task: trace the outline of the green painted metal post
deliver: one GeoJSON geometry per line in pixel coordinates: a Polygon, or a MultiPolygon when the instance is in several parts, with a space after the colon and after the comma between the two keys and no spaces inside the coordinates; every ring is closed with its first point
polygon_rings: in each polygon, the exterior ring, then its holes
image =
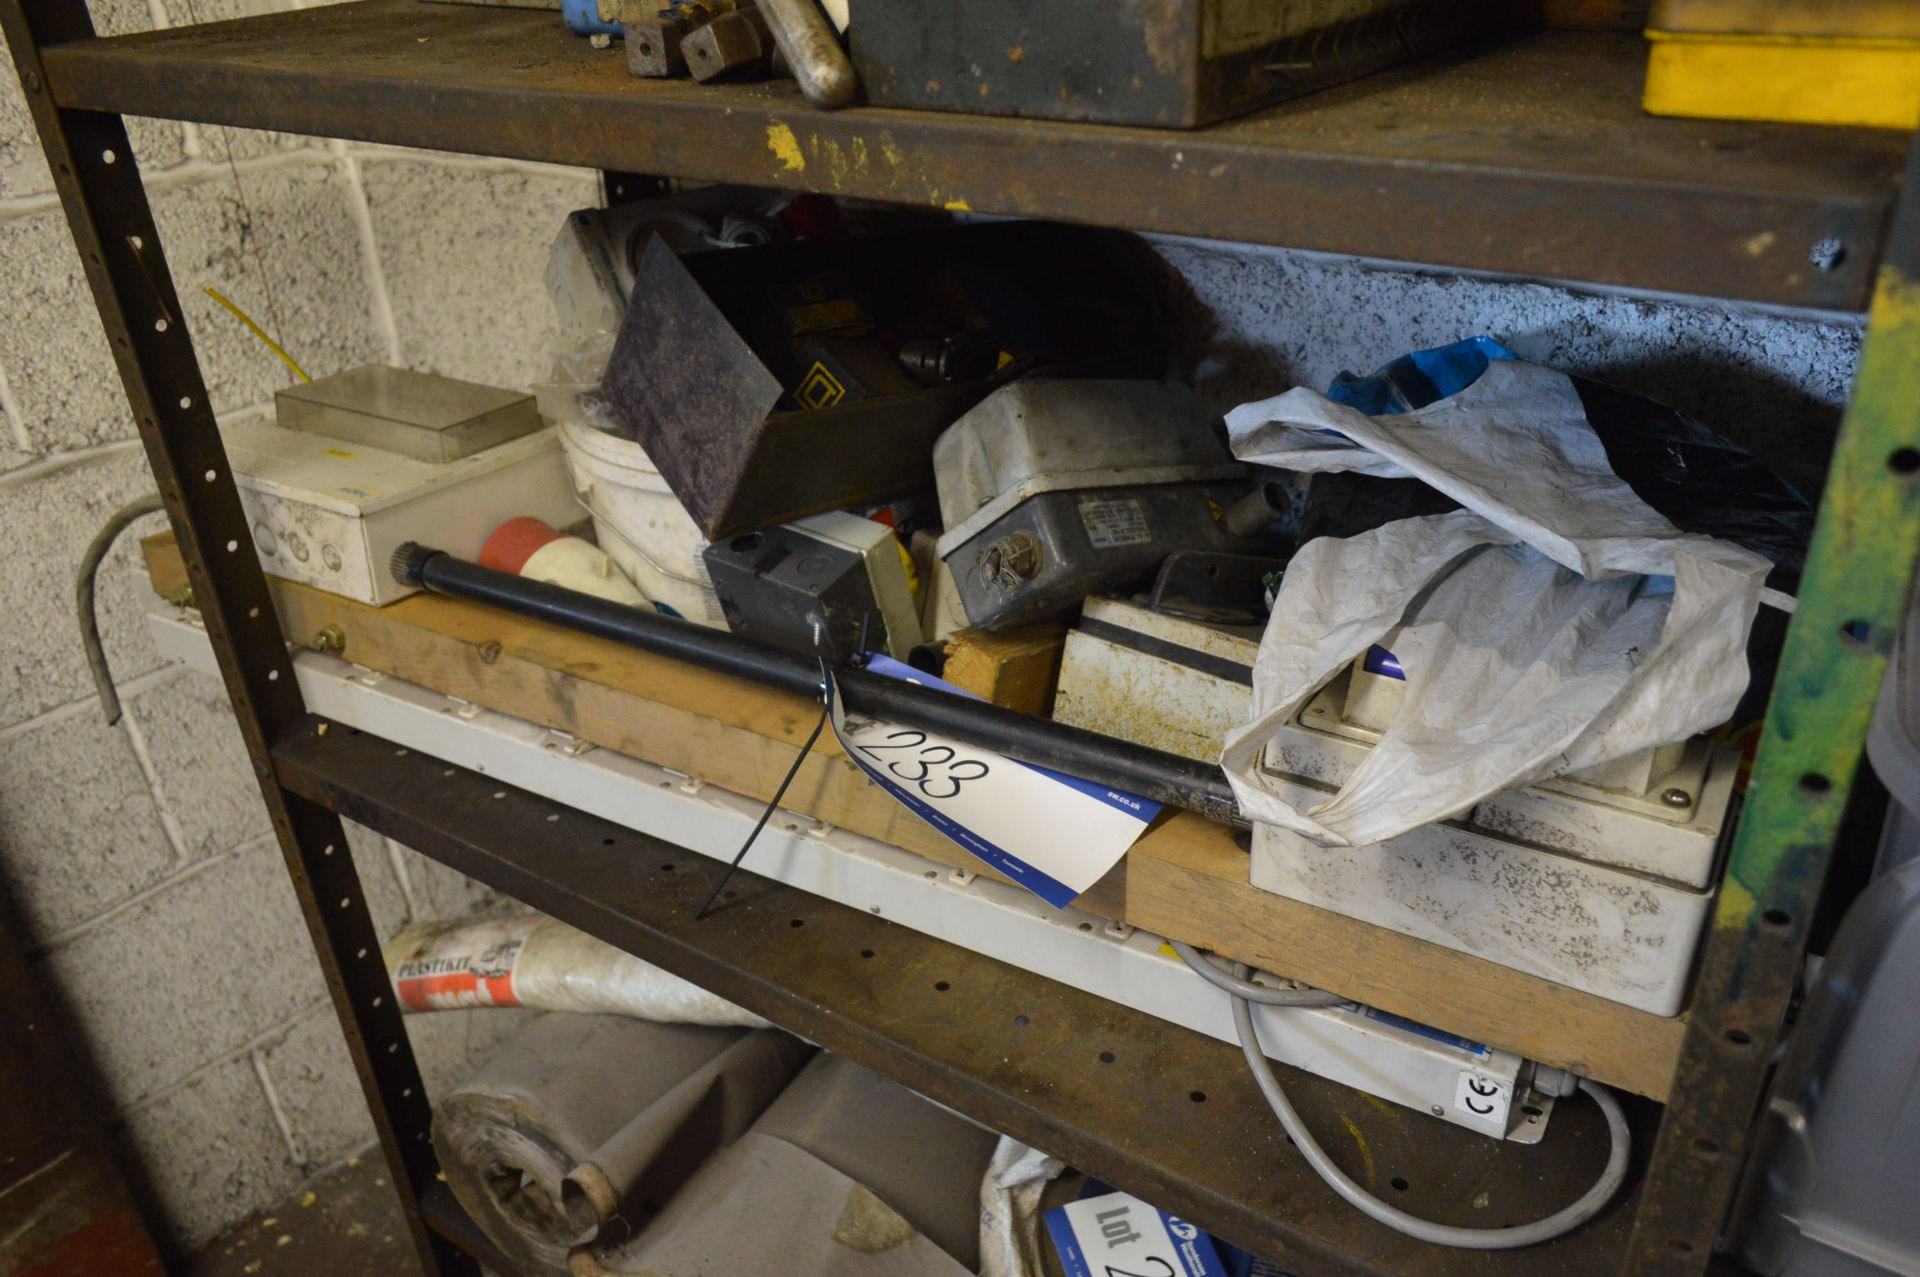
{"type": "Polygon", "coordinates": [[[1790,998],[1897,624],[1903,613],[1920,543],[1920,144],[1915,145],[1876,282],[1866,340],[1850,403],[1841,424],[1805,575],[1774,688],[1752,778],[1694,992],[1689,1031],[1653,1157],[1628,1259],[1629,1273],[1697,1273],[1705,1267],[1734,1188],[1746,1137],[1790,998]]]}

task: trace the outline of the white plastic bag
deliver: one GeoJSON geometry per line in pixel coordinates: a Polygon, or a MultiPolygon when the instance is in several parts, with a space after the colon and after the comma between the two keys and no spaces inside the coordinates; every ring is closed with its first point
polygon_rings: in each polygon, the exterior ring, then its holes
{"type": "Polygon", "coordinates": [[[1497,360],[1466,390],[1406,414],[1370,417],[1305,389],[1240,407],[1226,418],[1234,451],[1244,461],[1305,471],[1351,470],[1383,477],[1418,477],[1464,504],[1466,511],[1395,522],[1353,538],[1310,541],[1289,566],[1255,662],[1251,722],[1229,734],[1221,762],[1246,815],[1331,845],[1367,845],[1458,814],[1502,790],[1594,766],[1717,726],[1731,714],[1747,684],[1745,645],[1770,563],[1731,542],[1683,533],[1645,503],[1612,471],[1569,378],[1551,369],[1497,360]],[[1378,744],[1329,801],[1299,811],[1263,786],[1256,764],[1267,741],[1332,677],[1375,642],[1394,652],[1407,676],[1407,698],[1378,744]]]}
{"type": "Polygon", "coordinates": [[[1045,1270],[1040,1253],[1039,1227],[1041,1198],[1048,1184],[1064,1172],[1064,1163],[1002,1134],[981,1183],[980,1277],[1041,1277],[1045,1270]]]}

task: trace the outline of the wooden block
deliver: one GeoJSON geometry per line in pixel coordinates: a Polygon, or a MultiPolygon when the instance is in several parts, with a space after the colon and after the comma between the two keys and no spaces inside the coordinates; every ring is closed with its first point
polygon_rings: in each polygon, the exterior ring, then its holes
{"type": "Polygon", "coordinates": [[[172,600],[189,588],[187,572],[173,532],[169,530],[142,539],[141,548],[153,593],[172,600]]]}
{"type": "Polygon", "coordinates": [[[967,626],[967,619],[952,572],[937,552],[937,538],[927,531],[917,531],[912,538],[910,551],[921,586],[921,618],[923,631],[929,641],[941,642],[967,626]]]}
{"type": "MultiPolygon", "coordinates": [[[[1658,1017],[1419,940],[1257,890],[1248,882],[1248,857],[1235,831],[1186,812],[1164,815],[1115,868],[1076,902],[1085,909],[1319,985],[1378,1008],[1664,1101],[1687,1022],[1658,1017]]],[[[344,659],[754,797],[770,798],[814,723],[818,707],[809,700],[475,604],[419,593],[380,609],[269,576],[283,631],[298,641],[335,625],[346,637],[344,659]]],[[[799,771],[783,805],[848,830],[905,848],[938,863],[999,877],[886,795],[851,764],[828,733],[799,771]]],[[[170,532],[142,543],[155,587],[185,580],[170,532]]]]}
{"type": "Polygon", "coordinates": [[[1067,631],[1061,625],[1037,624],[996,634],[969,628],[955,633],[945,645],[947,659],[943,674],[944,680],[1000,706],[1043,717],[1050,713],[1067,631]]]}

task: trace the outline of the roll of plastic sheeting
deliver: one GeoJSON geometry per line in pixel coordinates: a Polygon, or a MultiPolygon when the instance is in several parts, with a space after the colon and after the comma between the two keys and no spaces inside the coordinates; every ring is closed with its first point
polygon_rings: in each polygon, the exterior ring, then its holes
{"type": "Polygon", "coordinates": [[[776,1272],[794,1277],[952,1277],[971,1272],[980,1247],[979,1187],[997,1141],[993,1134],[897,1084],[825,1053],[815,1058],[745,1134],[712,1157],[638,1236],[624,1246],[579,1246],[571,1257],[573,1277],[646,1274],[650,1277],[702,1277],[714,1273],[776,1272]]]}
{"type": "Polygon", "coordinates": [[[892,1081],[838,1055],[822,1054],[810,1063],[752,1127],[756,1133],[783,1138],[880,1195],[888,1205],[970,1271],[977,1267],[980,1239],[978,1189],[999,1139],[994,1133],[892,1081]]]}
{"type": "MultiPolygon", "coordinates": [[[[647,1108],[675,1095],[680,1083],[731,1058],[751,1076],[760,1077],[768,1051],[791,1061],[788,1076],[799,1069],[810,1049],[774,1031],[650,1023],[620,1016],[555,1014],[540,1017],[509,1041],[476,1075],[437,1104],[433,1127],[434,1144],[451,1190],[479,1227],[523,1273],[565,1275],[567,1250],[583,1236],[563,1207],[563,1180],[582,1164],[615,1166],[622,1181],[612,1186],[615,1200],[627,1201],[627,1188],[638,1183],[664,1200],[673,1190],[649,1178],[653,1164],[635,1165],[620,1137],[647,1108]],[[783,1040],[733,1053],[749,1037],[783,1040]]],[[[751,1118],[720,1105],[737,1130],[729,1133],[724,1122],[674,1124],[669,1137],[652,1143],[655,1164],[691,1171],[751,1118]]],[[[746,1087],[770,1095],[786,1082],[784,1076],[770,1086],[746,1087]]],[[[709,1087],[724,1095],[728,1083],[714,1080],[709,1087]]]]}
{"type": "Polygon", "coordinates": [[[574,1252],[572,1277],[609,1277],[630,1274],[652,1277],[699,1277],[719,1273],[777,1273],[785,1277],[968,1277],[968,1270],[917,1230],[872,1190],[781,1138],[750,1132],[709,1161],[640,1238],[609,1256],[584,1247],[574,1252]]]}
{"type": "Polygon", "coordinates": [[[766,1020],[693,984],[565,924],[538,914],[420,923],[405,929],[386,946],[384,954],[399,1006],[408,1013],[488,1006],[526,1007],[540,1010],[614,1014],[661,1022],[754,1028],[767,1027],[766,1020]]]}
{"type": "Polygon", "coordinates": [[[568,1174],[562,1186],[562,1207],[572,1225],[597,1245],[618,1245],[638,1232],[714,1151],[743,1135],[790,1085],[816,1049],[785,1033],[766,1029],[741,1037],[637,1112],[568,1174]]]}

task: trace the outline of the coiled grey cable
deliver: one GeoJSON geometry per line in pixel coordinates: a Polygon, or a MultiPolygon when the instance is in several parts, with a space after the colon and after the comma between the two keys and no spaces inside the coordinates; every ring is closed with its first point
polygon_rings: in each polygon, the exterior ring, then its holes
{"type": "Polygon", "coordinates": [[[1171,940],[1172,946],[1189,967],[1215,986],[1236,997],[1266,1005],[1306,1007],[1338,1005],[1348,1000],[1339,995],[1312,988],[1285,989],[1261,985],[1222,970],[1196,948],[1181,941],[1171,940]]]}
{"type": "MultiPolygon", "coordinates": [[[[1606,1088],[1582,1078],[1578,1086],[1599,1105],[1606,1119],[1611,1142],[1608,1162],[1596,1182],[1576,1202],[1542,1219],[1512,1228],[1473,1228],[1438,1224],[1406,1213],[1369,1194],[1335,1165],[1292,1107],[1261,1046],[1248,998],[1234,991],[1232,997],[1235,1026],[1250,1069],[1276,1116],[1308,1163],[1339,1196],[1373,1219],[1415,1239],[1449,1247],[1485,1250],[1517,1249],[1551,1240],[1572,1231],[1599,1212],[1625,1182],[1631,1139],[1620,1104],[1606,1088]]],[[[1204,978],[1213,964],[1190,948],[1176,943],[1176,949],[1204,978]]],[[[1245,982],[1251,970],[1244,964],[1235,964],[1234,978],[1245,982]]]]}

